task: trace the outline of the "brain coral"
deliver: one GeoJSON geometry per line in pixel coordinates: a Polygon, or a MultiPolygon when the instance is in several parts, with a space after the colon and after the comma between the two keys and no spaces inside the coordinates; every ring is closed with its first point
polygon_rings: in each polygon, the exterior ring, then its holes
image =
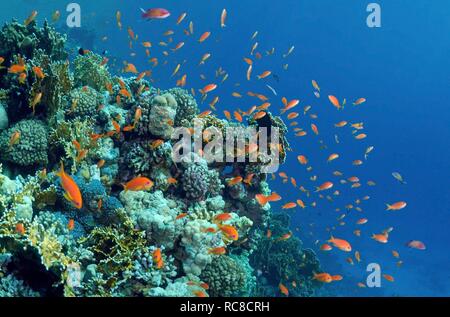
{"type": "Polygon", "coordinates": [[[82,118],[93,116],[98,112],[98,106],[102,104],[104,100],[102,95],[94,89],[86,86],[87,87],[73,89],[70,93],[68,98],[67,112],[71,115],[69,116],[84,117],[82,118]]]}
{"type": "Polygon", "coordinates": [[[178,106],[177,110],[177,114],[175,118],[175,126],[179,127],[182,126],[187,127],[191,125],[191,121],[196,117],[199,112],[199,108],[195,99],[192,95],[185,90],[180,88],[173,88],[165,91],[170,94],[174,97],[176,101],[178,106]]]}
{"type": "Polygon", "coordinates": [[[22,120],[0,134],[0,159],[11,162],[21,166],[31,166],[37,164],[45,165],[48,161],[48,155],[47,151],[48,147],[48,137],[47,126],[42,121],[36,120],[22,120]],[[16,131],[20,132],[20,137],[18,143],[10,147],[10,141],[11,137],[16,131]]]}
{"type": "Polygon", "coordinates": [[[215,170],[208,168],[205,160],[200,160],[199,162],[195,162],[188,164],[183,174],[182,179],[182,187],[185,193],[187,198],[198,200],[203,200],[209,196],[213,197],[219,194],[224,186],[223,185],[219,177],[219,173],[215,170]]]}
{"type": "Polygon", "coordinates": [[[208,283],[210,296],[226,297],[239,295],[242,290],[246,288],[246,272],[244,268],[232,258],[226,255],[221,255],[205,267],[200,276],[201,279],[208,283]]]}

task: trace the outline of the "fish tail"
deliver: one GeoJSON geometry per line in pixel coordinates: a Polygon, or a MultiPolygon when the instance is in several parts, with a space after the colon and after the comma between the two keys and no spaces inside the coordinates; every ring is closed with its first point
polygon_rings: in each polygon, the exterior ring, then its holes
{"type": "Polygon", "coordinates": [[[119,184],[124,187],[123,188],[123,189],[126,193],[128,190],[126,186],[126,184],[122,183],[119,184]]]}
{"type": "Polygon", "coordinates": [[[386,204],[386,210],[392,210],[392,206],[388,204],[386,204]]]}
{"type": "Polygon", "coordinates": [[[62,161],[60,163],[60,171],[55,173],[55,175],[61,177],[64,173],[64,165],[62,161]]]}
{"type": "Polygon", "coordinates": [[[140,10],[142,13],[146,13],[146,11],[141,7],[140,6],[140,10]]]}

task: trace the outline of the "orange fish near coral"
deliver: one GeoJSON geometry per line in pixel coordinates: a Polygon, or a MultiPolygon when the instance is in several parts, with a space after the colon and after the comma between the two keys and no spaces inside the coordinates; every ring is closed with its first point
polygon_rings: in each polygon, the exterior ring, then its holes
{"type": "Polygon", "coordinates": [[[208,253],[211,254],[218,255],[222,255],[226,253],[226,248],[224,247],[215,247],[217,248],[212,248],[208,250],[208,253]]]}
{"type": "Polygon", "coordinates": [[[82,197],[81,193],[78,186],[71,176],[67,175],[64,170],[64,166],[62,162],[61,163],[61,168],[59,172],[55,174],[60,177],[61,185],[65,191],[64,196],[68,201],[72,203],[75,208],[80,209],[81,209],[83,204],[82,197]]]}
{"type": "Polygon", "coordinates": [[[70,219],[67,226],[68,230],[71,231],[73,230],[75,226],[75,222],[74,219],[70,219]]]}
{"type": "Polygon", "coordinates": [[[264,206],[269,202],[273,202],[281,200],[281,196],[274,192],[270,195],[266,196],[262,194],[256,194],[255,197],[256,201],[262,206],[264,206]]]}
{"type": "Polygon", "coordinates": [[[322,273],[316,274],[315,272],[314,275],[313,279],[314,279],[320,282],[325,283],[331,283],[333,280],[332,276],[328,273],[322,273]]]}
{"type": "Polygon", "coordinates": [[[342,239],[334,238],[332,235],[331,237],[327,242],[331,243],[337,248],[341,250],[346,252],[350,252],[352,249],[350,243],[347,241],[342,239]]]}
{"type": "Polygon", "coordinates": [[[37,78],[42,79],[45,77],[45,76],[41,68],[37,66],[32,67],[33,71],[37,78]]]}
{"type": "Polygon", "coordinates": [[[280,292],[286,296],[289,296],[289,291],[287,287],[281,283],[279,283],[279,286],[280,292]]]}
{"type": "Polygon", "coordinates": [[[238,240],[239,236],[238,232],[235,227],[234,227],[230,225],[220,225],[219,228],[224,235],[229,239],[233,240],[234,241],[238,240]]]}
{"type": "Polygon", "coordinates": [[[122,184],[124,188],[125,191],[143,191],[148,190],[152,188],[154,184],[153,181],[145,177],[136,177],[130,181],[125,184],[122,184]]]}
{"type": "Polygon", "coordinates": [[[38,14],[39,13],[35,10],[33,11],[32,11],[29,17],[24,21],[24,25],[27,26],[33,21],[34,21],[36,17],[38,14]]]}
{"type": "Polygon", "coordinates": [[[20,235],[24,235],[25,233],[25,228],[23,224],[24,223],[20,223],[16,224],[16,229],[15,227],[16,232],[20,234],[20,235]]]}

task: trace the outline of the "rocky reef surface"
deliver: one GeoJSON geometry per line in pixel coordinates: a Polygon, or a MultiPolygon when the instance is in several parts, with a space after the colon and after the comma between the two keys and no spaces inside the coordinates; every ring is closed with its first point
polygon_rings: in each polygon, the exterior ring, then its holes
{"type": "MultiPolygon", "coordinates": [[[[296,283],[289,294],[295,296],[311,296],[318,285],[312,279],[313,273],[320,270],[315,254],[302,248],[299,238],[281,240],[277,238],[289,232],[289,217],[271,209],[270,204],[262,206],[254,199],[257,194],[269,195],[271,191],[261,162],[210,163],[197,154],[195,162],[174,163],[172,155],[175,142],[171,137],[174,127],[192,128],[194,118],[201,120],[205,127],[214,127],[223,131],[228,127],[238,125],[218,118],[212,114],[199,116],[200,111],[195,98],[188,91],[178,88],[161,91],[144,79],[119,77],[110,73],[101,56],[91,52],[78,56],[70,63],[64,46],[66,39],[46,23],[40,28],[34,21],[26,26],[14,21],[3,26],[0,32],[0,55],[3,59],[0,79],[0,296],[279,296],[278,283],[296,283]],[[61,161],[79,188],[83,199],[83,207],[77,210],[64,197],[64,190],[57,174],[61,161]],[[124,190],[121,185],[139,175],[147,177],[155,183],[150,190],[124,190]],[[222,230],[223,226],[233,227],[238,233],[237,239],[232,239],[222,230]],[[252,173],[251,182],[230,182],[234,177],[252,173]],[[224,213],[230,215],[224,221],[216,220],[224,213]],[[23,67],[21,71],[13,71],[15,66],[23,67]],[[141,112],[139,120],[135,120],[137,111],[141,112]]],[[[269,114],[264,122],[250,121],[245,124],[256,128],[261,124],[275,124],[285,129],[282,120],[269,114]]],[[[286,155],[287,140],[283,139],[282,158],[286,155]]]]}

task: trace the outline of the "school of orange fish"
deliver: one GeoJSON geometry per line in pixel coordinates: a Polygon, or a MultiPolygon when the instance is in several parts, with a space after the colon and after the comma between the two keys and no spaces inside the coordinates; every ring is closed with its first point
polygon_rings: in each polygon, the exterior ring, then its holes
{"type": "MultiPolygon", "coordinates": [[[[270,95],[252,91],[239,91],[241,85],[237,80],[232,86],[231,97],[242,103],[258,103],[245,110],[234,110],[220,109],[220,96],[215,94],[218,88],[227,87],[225,82],[231,79],[226,71],[220,66],[216,66],[215,77],[210,80],[203,72],[198,76],[208,84],[190,90],[193,95],[200,94],[203,105],[207,101],[209,109],[202,111],[199,118],[214,112],[222,112],[226,119],[230,121],[244,122],[244,118],[260,119],[265,116],[268,110],[280,113],[288,122],[297,144],[302,144],[304,137],[315,138],[324,154],[321,161],[311,162],[305,153],[296,154],[299,166],[309,177],[299,182],[295,176],[282,171],[272,174],[272,181],[279,177],[292,193],[298,193],[297,200],[280,202],[284,199],[275,192],[267,196],[259,194],[254,198],[263,206],[268,203],[280,203],[283,211],[321,207],[329,209],[329,205],[322,207],[321,203],[326,201],[333,203],[338,196],[343,197],[342,191],[373,186],[377,184],[372,180],[363,181],[357,173],[346,175],[340,170],[334,170],[331,175],[315,175],[313,165],[325,164],[327,167],[342,159],[342,153],[329,152],[325,140],[330,139],[336,144],[341,144],[340,138],[349,135],[356,143],[355,148],[366,142],[367,135],[364,131],[364,122],[350,122],[343,119],[324,129],[327,133],[321,134],[321,126],[312,105],[305,105],[299,110],[301,102],[298,96],[278,97],[278,92],[264,81],[270,78],[273,72],[258,64],[264,64],[264,59],[277,55],[274,48],[259,52],[258,30],[250,37],[249,50],[244,56],[238,57],[238,63],[243,61],[242,80],[256,84],[270,91],[270,95]],[[254,76],[255,69],[261,69],[258,75],[254,76]]],[[[150,81],[155,81],[154,70],[159,65],[173,67],[168,80],[173,80],[178,87],[189,87],[188,76],[194,76],[183,71],[188,60],[180,61],[180,50],[189,45],[204,45],[205,42],[214,40],[214,34],[206,29],[197,34],[194,30],[194,21],[188,21],[190,15],[184,11],[177,18],[173,29],[169,29],[162,34],[162,40],[153,35],[138,43],[139,36],[133,30],[131,26],[126,27],[130,57],[136,57],[138,53],[133,48],[137,46],[142,50],[150,66],[147,70],[139,71],[133,63],[124,62],[123,72],[137,75],[136,82],[147,76],[150,81]],[[181,38],[175,41],[179,33],[181,38]],[[173,55],[176,62],[170,59],[173,55]]],[[[347,262],[353,265],[362,261],[361,251],[353,250],[351,242],[334,236],[333,232],[339,227],[349,226],[344,220],[351,210],[359,213],[358,220],[352,221],[351,228],[355,240],[363,235],[361,228],[370,220],[364,215],[363,204],[371,198],[367,195],[362,195],[340,206],[333,207],[338,214],[336,225],[327,228],[326,236],[317,239],[315,243],[319,252],[329,252],[335,249],[349,254],[347,262]]],[[[328,111],[337,111],[344,117],[345,111],[360,106],[366,102],[366,98],[357,98],[347,107],[347,100],[336,97],[331,91],[323,101],[321,88],[316,80],[311,80],[312,92],[320,106],[328,111]]],[[[57,174],[66,193],[65,197],[77,208],[82,208],[82,197],[76,184],[61,165],[61,169],[57,174]]],[[[147,190],[153,186],[153,181],[144,177],[137,177],[123,185],[125,190],[147,190]]],[[[352,160],[340,166],[348,166],[352,171],[364,164],[373,150],[373,146],[363,144],[364,151],[360,152],[360,158],[352,160]]],[[[231,226],[219,224],[230,216],[227,212],[216,217],[219,227],[229,239],[237,240],[237,230],[231,226]]],[[[314,274],[314,279],[324,284],[342,280],[344,276],[325,272],[314,274]]],[[[171,15],[166,9],[152,9],[144,12],[142,16],[148,19],[165,19],[171,15]]],[[[387,244],[393,228],[389,227],[376,233],[371,233],[371,238],[377,243],[387,244]]],[[[386,205],[386,212],[403,210],[408,204],[404,201],[388,201],[386,205]]],[[[25,74],[25,64],[20,59],[18,64],[10,66],[9,73],[17,73],[20,81],[25,74]]],[[[205,52],[194,62],[198,70],[209,62],[212,55],[205,47],[205,52]]],[[[296,49],[292,45],[281,57],[284,72],[289,69],[288,58],[296,49]]],[[[228,11],[224,8],[219,15],[219,27],[226,32],[228,11]]],[[[424,250],[426,245],[418,240],[412,240],[406,243],[409,248],[424,250]]],[[[237,176],[229,181],[230,185],[242,182],[251,183],[251,175],[245,177],[237,176]]],[[[158,267],[163,265],[161,252],[158,248],[153,254],[153,258],[158,267]]],[[[115,18],[119,31],[123,31],[121,11],[116,11],[115,18]]],[[[121,96],[127,98],[131,94],[123,84],[117,99],[120,104],[121,96]]],[[[141,115],[139,108],[135,115],[134,125],[124,128],[123,132],[131,131],[139,120],[141,115]]],[[[398,267],[403,264],[398,251],[390,249],[398,267]]],[[[278,242],[292,238],[293,232],[288,232],[279,237],[274,237],[278,242]]],[[[289,287],[280,283],[278,288],[282,294],[289,296],[289,287]]],[[[14,133],[11,137],[10,146],[14,146],[20,138],[20,133],[14,133]]],[[[226,252],[224,246],[210,250],[210,253],[220,255],[226,252]]],[[[112,122],[115,129],[106,135],[110,136],[120,133],[120,127],[116,122],[112,122]]],[[[397,171],[391,174],[400,184],[407,184],[397,171]]],[[[36,77],[46,76],[38,66],[32,69],[36,77]]],[[[80,145],[73,141],[81,159],[86,155],[80,145]]],[[[38,94],[30,105],[34,108],[39,103],[42,96],[38,94]]],[[[34,11],[24,23],[29,24],[38,14],[34,11]]],[[[382,275],[387,281],[394,282],[394,276],[387,274],[382,275]]],[[[57,10],[52,16],[53,21],[59,19],[60,14],[57,10]]],[[[151,145],[156,148],[162,143],[157,140],[151,145]]],[[[272,239],[272,235],[269,229],[265,237],[272,239]]],[[[366,287],[365,283],[359,282],[356,287],[366,287]]],[[[17,231],[24,231],[23,227],[18,224],[17,231]]],[[[188,214],[180,214],[177,219],[184,218],[188,214]]],[[[109,63],[106,56],[101,65],[109,63]]],[[[94,140],[104,135],[92,135],[94,140]]],[[[206,294],[200,291],[196,295],[200,297],[206,294]]],[[[68,226],[73,229],[73,220],[68,226]]],[[[208,285],[200,285],[206,290],[208,285]]],[[[101,40],[108,41],[105,35],[101,40]]],[[[106,87],[111,93],[113,88],[106,87]]],[[[292,280],[292,287],[297,286],[292,280]]]]}

